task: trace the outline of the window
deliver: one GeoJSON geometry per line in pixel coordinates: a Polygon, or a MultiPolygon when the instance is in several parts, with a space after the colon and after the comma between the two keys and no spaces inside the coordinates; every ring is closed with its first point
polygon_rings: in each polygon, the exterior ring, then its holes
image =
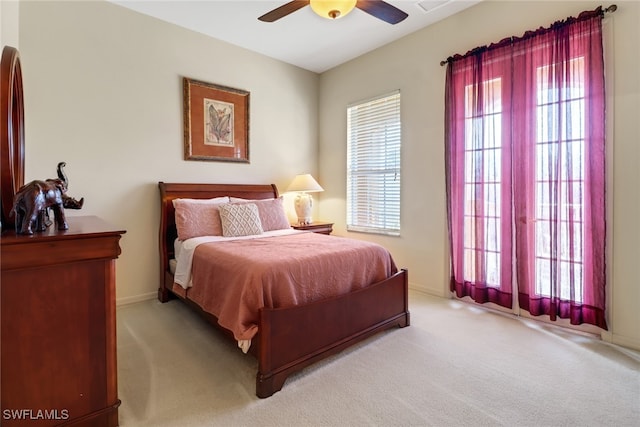
{"type": "Polygon", "coordinates": [[[401,144],[400,91],[387,95],[348,106],[347,117],[347,230],[392,235],[400,235],[401,144]]]}
{"type": "Polygon", "coordinates": [[[485,275],[487,286],[500,287],[500,261],[501,246],[500,242],[501,226],[505,224],[501,219],[500,211],[501,197],[501,165],[502,155],[501,144],[502,92],[501,88],[502,80],[497,78],[482,83],[485,104],[482,109],[474,108],[474,85],[466,85],[465,90],[465,184],[464,230],[465,236],[482,236],[477,239],[465,238],[465,264],[464,276],[466,281],[475,282],[485,275]],[[481,270],[485,270],[481,275],[481,270]]]}
{"type": "MultiPolygon", "coordinates": [[[[554,66],[545,65],[536,68],[535,98],[536,108],[532,119],[535,123],[535,149],[529,153],[535,166],[535,195],[533,199],[535,248],[533,253],[535,268],[535,295],[549,297],[555,294],[550,285],[555,282],[560,299],[582,302],[583,282],[582,267],[583,241],[584,143],[585,113],[584,90],[584,57],[568,60],[572,78],[567,82],[558,83],[553,77],[557,72],[554,66]]],[[[509,234],[510,222],[501,220],[502,128],[502,78],[496,78],[465,86],[465,109],[464,256],[464,280],[471,282],[483,281],[489,287],[500,288],[501,243],[501,228],[506,227],[504,234],[509,234]],[[482,92],[482,106],[477,105],[477,94],[482,92]]]]}
{"type": "Polygon", "coordinates": [[[550,285],[557,280],[559,297],[564,300],[572,300],[579,303],[583,302],[583,244],[584,228],[583,214],[585,157],[584,152],[585,105],[584,96],[585,75],[584,71],[584,56],[569,61],[568,66],[572,78],[560,89],[551,77],[556,71],[553,66],[541,66],[537,70],[536,135],[536,168],[535,259],[536,269],[535,294],[547,297],[554,295],[550,285]],[[557,265],[556,280],[552,280],[553,264],[557,265]],[[553,168],[554,163],[561,167],[553,168]],[[554,191],[560,196],[554,197],[554,191]],[[562,121],[555,118],[562,117],[562,121]]]}

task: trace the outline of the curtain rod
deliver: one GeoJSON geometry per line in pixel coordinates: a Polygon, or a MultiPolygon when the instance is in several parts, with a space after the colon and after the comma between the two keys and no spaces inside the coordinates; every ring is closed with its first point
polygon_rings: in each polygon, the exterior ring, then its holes
{"type": "MultiPolygon", "coordinates": [[[[615,4],[613,4],[608,7],[603,9],[603,13],[612,13],[616,11],[617,9],[617,5],[615,4]]],[[[440,65],[443,66],[444,66],[448,63],[450,59],[448,57],[448,59],[440,61],[440,65]]]]}

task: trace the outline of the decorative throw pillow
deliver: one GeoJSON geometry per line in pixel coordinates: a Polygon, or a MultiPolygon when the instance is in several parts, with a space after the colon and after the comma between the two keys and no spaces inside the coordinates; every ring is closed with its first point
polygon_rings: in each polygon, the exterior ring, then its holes
{"type": "Polygon", "coordinates": [[[226,237],[236,237],[262,234],[263,230],[259,214],[258,207],[252,203],[244,203],[242,204],[226,204],[220,205],[219,210],[222,227],[222,235],[226,237]]]}
{"type": "Polygon", "coordinates": [[[218,207],[222,204],[228,203],[229,197],[220,197],[211,199],[174,199],[173,203],[175,210],[175,217],[178,239],[185,240],[193,237],[206,236],[218,236],[222,235],[222,227],[218,207]]]}
{"type": "Polygon", "coordinates": [[[285,211],[282,196],[272,199],[247,200],[232,197],[231,202],[235,204],[246,203],[251,203],[256,205],[258,209],[263,231],[286,229],[290,228],[290,224],[285,211]]]}

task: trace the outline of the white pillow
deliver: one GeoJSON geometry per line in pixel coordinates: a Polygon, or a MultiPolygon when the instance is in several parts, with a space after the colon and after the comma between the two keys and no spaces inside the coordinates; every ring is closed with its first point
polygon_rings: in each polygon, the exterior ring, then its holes
{"type": "Polygon", "coordinates": [[[206,199],[180,198],[176,198],[172,200],[175,208],[176,203],[180,203],[203,204],[215,204],[226,203],[230,202],[230,198],[227,196],[223,196],[219,197],[206,199]]]}
{"type": "Polygon", "coordinates": [[[259,214],[258,207],[254,204],[250,203],[242,204],[224,204],[219,206],[219,212],[222,225],[222,235],[226,237],[236,237],[262,234],[263,230],[259,214]]]}

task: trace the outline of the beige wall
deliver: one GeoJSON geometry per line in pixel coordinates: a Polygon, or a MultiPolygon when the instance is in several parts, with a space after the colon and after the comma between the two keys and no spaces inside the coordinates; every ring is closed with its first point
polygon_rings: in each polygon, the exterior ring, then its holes
{"type": "Polygon", "coordinates": [[[233,46],[106,2],[44,2],[22,1],[20,8],[20,50],[22,61],[25,98],[26,180],[54,177],[56,164],[65,160],[70,182],[69,195],[86,198],[82,211],[66,210],[68,214],[97,215],[128,231],[121,241],[122,254],[117,263],[117,299],[121,303],[155,295],[158,284],[158,244],[159,202],[158,181],[174,182],[275,183],[283,190],[297,173],[317,172],[317,74],[233,46]],[[250,91],[250,164],[183,161],[182,76],[250,91]]]}
{"type": "MultiPolygon", "coordinates": [[[[410,285],[415,289],[441,296],[447,295],[448,256],[444,172],[444,91],[445,69],[438,63],[453,53],[458,53],[542,26],[586,10],[593,10],[602,3],[574,1],[563,2],[485,1],[450,18],[322,74],[320,84],[319,178],[325,188],[319,214],[322,219],[336,221],[336,233],[376,241],[390,249],[399,265],[409,269],[410,285]],[[348,233],[345,229],[346,106],[352,102],[388,92],[400,88],[402,95],[401,109],[403,140],[402,167],[402,235],[398,238],[348,233]]],[[[631,347],[640,348],[640,289],[636,267],[640,259],[640,194],[639,190],[640,128],[640,2],[618,1],[618,11],[606,18],[609,100],[610,170],[609,260],[608,320],[611,331],[604,338],[631,347]]]]}
{"type": "Polygon", "coordinates": [[[0,0],[0,46],[3,47],[7,45],[18,48],[19,40],[19,35],[18,31],[19,23],[19,2],[16,0],[0,0]]]}

